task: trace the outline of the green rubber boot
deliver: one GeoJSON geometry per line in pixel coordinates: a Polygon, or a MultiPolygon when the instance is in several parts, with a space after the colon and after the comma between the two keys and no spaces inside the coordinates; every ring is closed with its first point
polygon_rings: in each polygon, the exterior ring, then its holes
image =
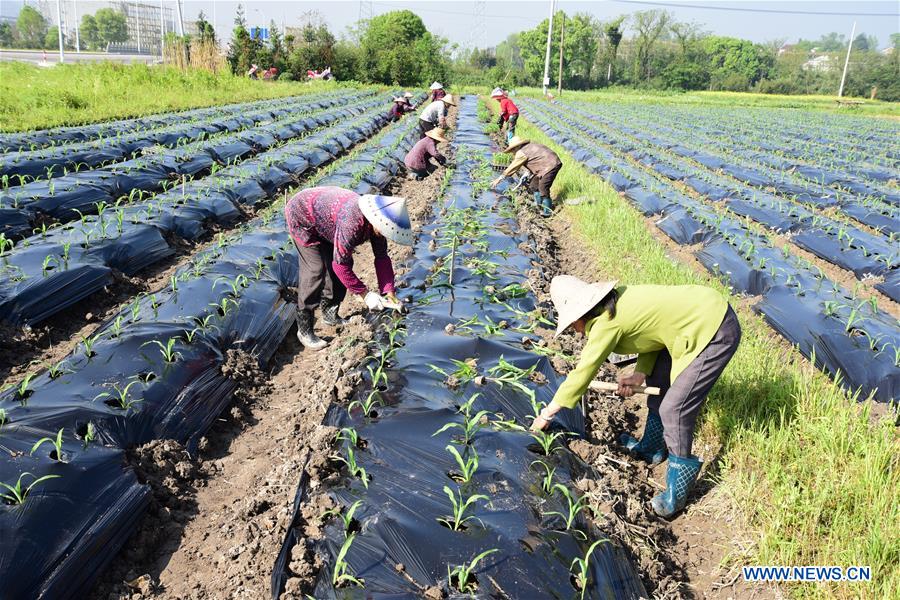
{"type": "Polygon", "coordinates": [[[668,459],[667,473],[666,477],[667,487],[664,491],[652,498],[651,504],[657,515],[666,518],[670,518],[682,510],[686,505],[688,496],[695,483],[703,462],[696,457],[679,457],[670,453],[668,459]]]}
{"type": "Polygon", "coordinates": [[[551,217],[553,213],[552,210],[552,200],[548,197],[541,197],[541,204],[542,212],[541,216],[545,218],[551,217]]]}

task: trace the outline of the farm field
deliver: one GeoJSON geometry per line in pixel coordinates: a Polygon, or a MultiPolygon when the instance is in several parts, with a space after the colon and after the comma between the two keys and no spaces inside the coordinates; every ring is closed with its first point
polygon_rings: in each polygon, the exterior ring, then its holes
{"type": "MultiPolygon", "coordinates": [[[[889,597],[898,591],[896,529],[897,440],[886,406],[900,395],[898,126],[889,120],[757,108],[523,100],[521,132],[561,149],[565,166],[554,192],[581,202],[542,222],[509,183],[490,190],[496,143],[487,102],[471,93],[450,114],[449,165],[425,182],[406,179],[402,158],[420,136],[415,113],[391,124],[386,113],[398,89],[294,86],[307,92],[166,112],[56,129],[0,134],[0,376],[1,588],[11,597],[201,597],[346,598],[375,596],[530,598],[748,597],[781,590],[718,587],[738,564],[867,564],[874,574],[862,597],[889,597]],[[566,411],[560,431],[526,432],[573,364],[579,347],[569,334],[556,340],[548,284],[553,275],[569,271],[654,283],[708,282],[739,306],[746,339],[704,414],[701,435],[708,468],[696,510],[669,524],[645,506],[661,476],[630,461],[613,439],[636,421],[639,404],[591,391],[582,411],[566,411]],[[304,352],[295,339],[297,251],[287,234],[282,204],[295,191],[318,184],[407,197],[417,239],[411,252],[394,251],[405,314],[373,316],[349,299],[341,311],[350,319],[323,353],[304,352]],[[824,511],[835,511],[834,522],[823,528],[824,511]],[[816,492],[798,500],[796,485],[816,492]]],[[[855,597],[846,584],[794,588],[797,596],[855,597]]],[[[357,258],[362,276],[374,278],[369,255],[357,258]]]]}

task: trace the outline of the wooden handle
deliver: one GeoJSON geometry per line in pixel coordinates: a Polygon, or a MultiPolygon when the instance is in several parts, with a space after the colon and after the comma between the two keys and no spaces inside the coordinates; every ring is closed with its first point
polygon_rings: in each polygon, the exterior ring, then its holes
{"type": "MultiPolygon", "coordinates": [[[[618,384],[614,383],[598,381],[594,381],[589,384],[590,389],[597,391],[608,392],[616,392],[618,389],[618,384]]],[[[641,393],[649,395],[660,395],[661,391],[659,387],[654,387],[636,386],[632,389],[637,393],[641,393]]]]}

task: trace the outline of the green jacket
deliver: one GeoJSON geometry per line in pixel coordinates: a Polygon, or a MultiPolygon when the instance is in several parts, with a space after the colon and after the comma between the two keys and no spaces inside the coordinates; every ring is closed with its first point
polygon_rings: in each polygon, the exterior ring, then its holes
{"type": "Polygon", "coordinates": [[[678,286],[637,285],[617,287],[618,296],[615,318],[610,319],[608,312],[589,321],[585,329],[587,341],[577,366],[560,386],[553,400],[563,407],[572,408],[577,404],[610,352],[622,354],[639,354],[635,371],[650,375],[659,350],[667,349],[672,359],[671,382],[705,349],[720,327],[728,307],[726,300],[715,290],[703,286],[689,285],[678,286]]]}

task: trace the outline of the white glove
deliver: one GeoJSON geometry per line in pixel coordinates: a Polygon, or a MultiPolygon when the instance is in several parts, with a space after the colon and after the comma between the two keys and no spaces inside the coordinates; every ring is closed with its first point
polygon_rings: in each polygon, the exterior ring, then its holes
{"type": "Polygon", "coordinates": [[[372,311],[382,311],[385,307],[384,300],[381,295],[375,292],[370,291],[365,294],[364,301],[368,309],[372,311]]]}

